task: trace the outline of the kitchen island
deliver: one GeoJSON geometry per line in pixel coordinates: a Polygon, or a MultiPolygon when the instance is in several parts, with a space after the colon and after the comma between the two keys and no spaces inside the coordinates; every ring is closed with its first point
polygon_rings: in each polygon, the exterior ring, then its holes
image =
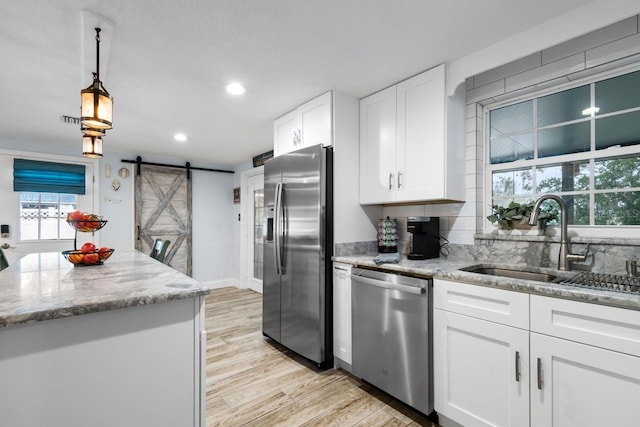
{"type": "Polygon", "coordinates": [[[205,361],[204,296],[210,291],[196,281],[141,253],[116,251],[104,265],[74,267],[58,253],[29,254],[0,273],[0,425],[21,426],[48,425],[83,426],[204,426],[204,365],[205,361]]]}

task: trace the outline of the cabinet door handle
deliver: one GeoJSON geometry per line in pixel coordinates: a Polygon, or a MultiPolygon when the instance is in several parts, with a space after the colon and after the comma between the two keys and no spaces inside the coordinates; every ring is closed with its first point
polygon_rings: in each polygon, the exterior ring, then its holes
{"type": "Polygon", "coordinates": [[[397,181],[397,188],[400,189],[401,187],[401,182],[402,172],[398,172],[397,181]]]}
{"type": "Polygon", "coordinates": [[[392,190],[393,188],[393,173],[390,173],[389,176],[389,190],[392,190]]]}
{"type": "Polygon", "coordinates": [[[541,358],[537,358],[537,386],[538,390],[542,390],[543,381],[542,380],[542,362],[541,358]]]}
{"type": "Polygon", "coordinates": [[[342,267],[334,266],[334,269],[342,271],[347,271],[347,269],[342,267]]]}
{"type": "Polygon", "coordinates": [[[519,351],[516,351],[515,356],[515,378],[516,382],[519,382],[520,380],[520,356],[519,351]]]}

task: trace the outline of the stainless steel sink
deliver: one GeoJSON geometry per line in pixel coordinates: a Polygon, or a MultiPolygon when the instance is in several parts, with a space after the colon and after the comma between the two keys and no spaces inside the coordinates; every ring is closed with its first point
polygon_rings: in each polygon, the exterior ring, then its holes
{"type": "Polygon", "coordinates": [[[464,271],[488,275],[503,277],[544,282],[551,282],[557,279],[557,276],[546,273],[511,269],[495,267],[479,266],[472,266],[459,269],[464,271]]]}

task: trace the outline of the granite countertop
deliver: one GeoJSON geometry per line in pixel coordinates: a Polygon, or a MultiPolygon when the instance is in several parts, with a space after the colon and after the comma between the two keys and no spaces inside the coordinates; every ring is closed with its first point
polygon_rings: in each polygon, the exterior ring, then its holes
{"type": "Polygon", "coordinates": [[[392,273],[401,273],[433,278],[450,280],[483,286],[500,288],[515,291],[561,298],[606,305],[636,310],[640,310],[640,294],[636,294],[587,288],[578,286],[550,283],[488,275],[458,270],[465,267],[476,266],[497,267],[518,270],[525,270],[552,274],[562,278],[570,278],[579,271],[562,272],[555,269],[545,268],[537,268],[525,265],[509,264],[495,264],[470,260],[450,260],[443,258],[415,261],[401,257],[400,263],[394,264],[388,263],[376,265],[373,259],[377,254],[369,255],[343,256],[334,256],[331,261],[349,264],[359,267],[371,268],[392,273]]]}
{"type": "Polygon", "coordinates": [[[127,307],[157,303],[177,299],[188,298],[208,294],[210,290],[195,280],[137,251],[116,251],[103,265],[74,267],[58,252],[29,254],[0,272],[0,327],[41,321],[127,307]]]}

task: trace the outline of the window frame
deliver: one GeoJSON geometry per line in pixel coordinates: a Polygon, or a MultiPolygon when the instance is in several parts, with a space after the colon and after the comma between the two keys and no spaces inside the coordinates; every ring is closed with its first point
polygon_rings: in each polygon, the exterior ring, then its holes
{"type": "MultiPolygon", "coordinates": [[[[59,162],[81,164],[85,166],[85,184],[86,194],[78,196],[78,210],[91,211],[95,212],[100,210],[100,181],[99,176],[100,164],[99,160],[73,156],[22,151],[0,148],[0,155],[10,158],[20,158],[39,161],[50,162],[59,162]]],[[[3,211],[10,218],[9,222],[13,230],[11,240],[20,245],[40,245],[44,248],[51,248],[58,247],[50,245],[62,244],[66,246],[69,241],[74,239],[63,239],[55,240],[51,239],[37,240],[21,240],[20,225],[20,198],[18,192],[14,192],[12,186],[10,191],[6,191],[8,197],[10,192],[14,198],[8,200],[8,204],[13,206],[3,211]]],[[[12,178],[12,169],[7,171],[7,183],[10,185],[12,178]]],[[[93,236],[94,243],[99,244],[99,232],[93,236]]]]}
{"type": "MultiPolygon", "coordinates": [[[[504,163],[490,164],[491,134],[489,115],[492,110],[519,103],[533,100],[534,106],[534,120],[536,116],[537,99],[543,97],[582,86],[590,85],[591,100],[593,99],[594,83],[604,80],[635,72],[640,71],[640,63],[635,63],[573,80],[525,93],[504,98],[496,102],[481,104],[483,109],[483,119],[482,150],[484,158],[482,162],[483,168],[482,172],[484,185],[483,222],[483,233],[492,233],[495,229],[495,225],[485,219],[490,214],[493,197],[493,187],[492,176],[493,172],[506,171],[517,169],[531,169],[535,166],[549,166],[572,162],[588,162],[590,166],[589,174],[590,188],[586,193],[589,198],[590,218],[593,217],[594,205],[594,195],[600,193],[613,193],[616,189],[599,190],[594,187],[594,163],[602,159],[630,156],[640,156],[640,144],[628,146],[615,146],[595,151],[595,128],[592,123],[597,119],[593,113],[590,117],[537,127],[537,123],[534,123],[534,158],[527,160],[518,160],[504,163]],[[579,122],[590,122],[590,151],[538,158],[537,131],[579,122]]],[[[583,237],[608,238],[629,238],[629,232],[640,232],[640,225],[603,226],[599,225],[574,225],[568,224],[568,228],[571,235],[583,237]]],[[[640,111],[639,107],[631,109],[602,114],[596,117],[601,118],[622,114],[620,112],[640,111]]],[[[547,235],[559,235],[558,226],[550,226],[551,232],[547,235]]],[[[573,192],[561,192],[564,196],[572,193],[585,194],[584,190],[573,192]]],[[[522,233],[532,235],[537,234],[536,230],[522,233]]]]}
{"type": "MultiPolygon", "coordinates": [[[[41,215],[42,209],[42,194],[53,194],[57,195],[57,209],[60,213],[61,201],[61,195],[66,193],[25,192],[17,192],[18,196],[18,242],[65,242],[74,240],[75,233],[71,233],[74,237],[65,238],[61,237],[62,227],[70,227],[65,222],[67,221],[61,217],[56,217],[57,223],[57,238],[42,238],[42,221],[45,217],[41,215]],[[22,221],[24,215],[21,215],[22,209],[22,201],[20,197],[21,193],[32,193],[38,195],[38,214],[36,218],[37,220],[37,233],[39,237],[36,239],[27,239],[23,238],[22,221]]],[[[76,197],[75,210],[84,196],[85,195],[76,194],[72,194],[76,197]]]]}

